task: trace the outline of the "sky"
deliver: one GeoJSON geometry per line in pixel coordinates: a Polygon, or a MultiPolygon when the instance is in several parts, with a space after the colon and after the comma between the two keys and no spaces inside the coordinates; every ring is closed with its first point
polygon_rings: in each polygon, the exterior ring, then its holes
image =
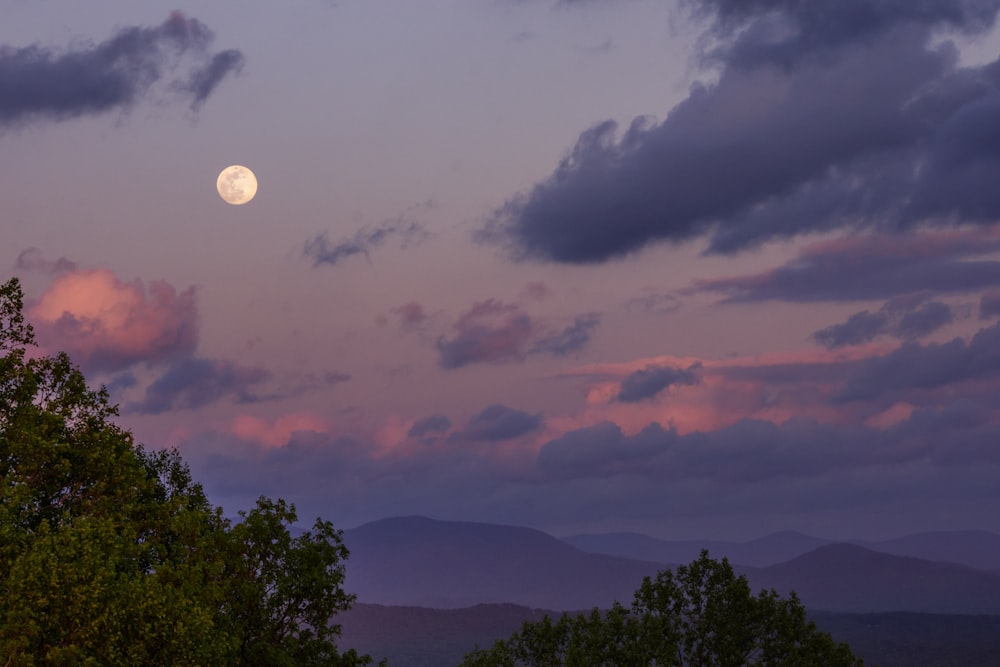
{"type": "Polygon", "coordinates": [[[20,278],[41,354],[65,351],[120,407],[120,421],[146,448],[177,448],[212,500],[233,515],[263,495],[293,501],[305,523],[320,515],[342,529],[399,514],[532,526],[556,535],[633,530],[668,539],[750,539],[783,529],[832,538],[887,538],[925,530],[1000,528],[1000,0],[366,0],[196,3],[0,0],[0,192],[5,276],[20,278]],[[215,191],[216,175],[230,164],[247,165],[260,181],[256,199],[240,207],[224,203],[215,191]]]}

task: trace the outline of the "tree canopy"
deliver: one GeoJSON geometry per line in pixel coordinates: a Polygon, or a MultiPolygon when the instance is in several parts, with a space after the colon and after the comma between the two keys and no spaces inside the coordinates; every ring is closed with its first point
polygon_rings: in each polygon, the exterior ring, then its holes
{"type": "Polygon", "coordinates": [[[705,550],[698,559],[688,565],[659,572],[655,578],[645,577],[629,609],[617,602],[608,610],[573,616],[564,613],[557,621],[547,617],[537,622],[526,622],[519,632],[487,649],[478,649],[466,655],[461,667],[637,667],[651,665],[664,667],[859,667],[862,663],[846,644],[834,642],[829,634],[819,631],[794,593],[784,599],[772,589],[753,595],[746,577],[736,575],[727,560],[712,560],[705,550]]]}
{"type": "Polygon", "coordinates": [[[210,503],[176,451],[146,450],[113,421],[118,412],[104,389],[90,390],[82,373],[65,354],[31,356],[35,335],[23,316],[23,292],[16,278],[0,286],[0,664],[10,667],[41,665],[364,665],[372,660],[353,651],[340,652],[335,644],[341,629],[329,620],[354,600],[342,588],[347,550],[332,524],[318,518],[311,529],[293,538],[289,528],[297,519],[294,506],[262,497],[234,523],[210,503]]]}

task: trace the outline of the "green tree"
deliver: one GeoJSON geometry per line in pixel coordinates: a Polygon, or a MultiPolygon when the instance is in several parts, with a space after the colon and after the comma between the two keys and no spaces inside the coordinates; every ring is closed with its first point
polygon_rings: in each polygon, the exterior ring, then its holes
{"type": "Polygon", "coordinates": [[[643,666],[648,665],[682,667],[855,667],[863,665],[846,644],[834,642],[829,634],[819,631],[794,593],[785,599],[772,590],[753,595],[745,576],[737,576],[726,559],[715,561],[704,550],[695,562],[645,578],[635,595],[631,609],[615,603],[610,610],[572,617],[565,613],[556,623],[547,617],[537,623],[527,622],[510,639],[498,641],[491,649],[478,649],[464,657],[463,667],[643,666]]]}
{"type": "Polygon", "coordinates": [[[294,506],[263,498],[234,525],[212,506],[176,451],[146,451],[113,421],[118,413],[104,390],[90,390],[83,375],[66,355],[29,356],[35,335],[23,316],[23,296],[16,278],[0,286],[0,663],[6,666],[59,665],[364,665],[372,661],[350,650],[341,655],[336,646],[340,626],[330,624],[331,617],[349,607],[354,598],[342,590],[347,551],[332,524],[318,519],[312,530],[292,539],[288,527],[297,519],[294,506]]]}

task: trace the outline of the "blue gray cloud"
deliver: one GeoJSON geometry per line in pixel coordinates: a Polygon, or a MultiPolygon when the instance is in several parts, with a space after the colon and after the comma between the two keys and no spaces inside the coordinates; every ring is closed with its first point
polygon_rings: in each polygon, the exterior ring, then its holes
{"type": "Polygon", "coordinates": [[[140,101],[157,84],[164,83],[167,90],[178,92],[196,109],[206,100],[223,80],[240,70],[244,61],[242,53],[234,49],[213,53],[208,50],[214,39],[213,33],[200,21],[174,11],[160,26],[123,28],[103,43],[79,45],[64,51],[35,45],[21,48],[0,47],[0,127],[22,124],[34,119],[63,120],[117,110],[127,110],[140,101]]]}
{"type": "Polygon", "coordinates": [[[654,365],[632,372],[622,380],[617,397],[618,402],[633,403],[654,397],[671,386],[680,385],[693,385],[698,383],[700,379],[697,372],[702,365],[696,363],[686,369],[676,368],[668,366],[654,365]]]}
{"type": "Polygon", "coordinates": [[[933,41],[943,28],[977,34],[993,26],[1000,0],[930,0],[926,2],[840,0],[735,2],[706,0],[688,4],[711,19],[710,35],[716,45],[704,53],[705,62],[722,67],[716,83],[698,85],[659,122],[641,116],[621,130],[614,121],[602,121],[584,131],[549,177],[506,201],[479,232],[478,239],[504,245],[514,257],[573,263],[596,263],[630,255],[654,243],[707,238],[709,252],[733,253],[769,240],[840,229],[904,230],[918,224],[985,223],[1000,218],[1000,95],[1000,61],[972,68],[960,67],[955,49],[933,41]]]}

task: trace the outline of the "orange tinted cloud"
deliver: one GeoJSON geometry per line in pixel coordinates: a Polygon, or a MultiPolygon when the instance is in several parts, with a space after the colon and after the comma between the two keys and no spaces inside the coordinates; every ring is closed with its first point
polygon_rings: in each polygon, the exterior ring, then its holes
{"type": "Polygon", "coordinates": [[[146,286],[142,281],[122,282],[108,268],[65,273],[56,277],[52,284],[29,309],[29,318],[33,322],[40,344],[49,351],[66,351],[75,362],[90,370],[118,370],[141,361],[159,361],[191,354],[197,343],[197,307],[194,287],[179,292],[165,281],[155,279],[146,286]]]}

